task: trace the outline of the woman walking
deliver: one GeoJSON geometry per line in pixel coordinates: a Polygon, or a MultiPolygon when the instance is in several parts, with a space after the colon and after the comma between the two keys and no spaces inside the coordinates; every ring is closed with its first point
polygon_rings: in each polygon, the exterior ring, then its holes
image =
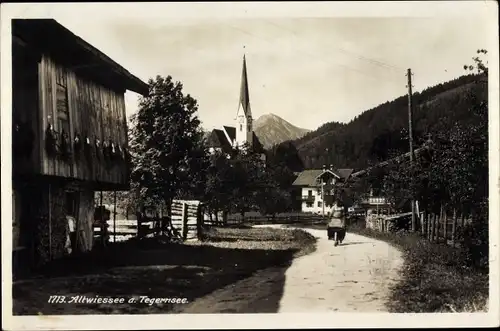
{"type": "Polygon", "coordinates": [[[335,247],[344,240],[346,232],[345,212],[344,207],[340,202],[338,202],[334,207],[332,212],[332,216],[328,225],[327,230],[328,240],[335,240],[335,247]]]}

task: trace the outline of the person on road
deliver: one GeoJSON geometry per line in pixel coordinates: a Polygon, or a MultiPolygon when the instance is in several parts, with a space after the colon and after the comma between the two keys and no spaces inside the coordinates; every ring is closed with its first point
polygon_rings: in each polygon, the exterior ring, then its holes
{"type": "Polygon", "coordinates": [[[328,240],[335,240],[335,245],[338,245],[339,241],[341,244],[345,237],[346,231],[345,216],[345,212],[344,207],[338,202],[333,209],[331,218],[328,224],[327,230],[328,240]]]}

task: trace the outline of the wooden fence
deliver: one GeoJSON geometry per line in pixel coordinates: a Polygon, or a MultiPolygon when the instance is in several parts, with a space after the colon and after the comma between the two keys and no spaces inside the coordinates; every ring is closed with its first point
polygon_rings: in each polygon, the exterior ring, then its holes
{"type": "Polygon", "coordinates": [[[282,223],[286,224],[298,222],[322,222],[326,220],[327,216],[309,213],[298,212],[296,213],[284,213],[273,215],[263,215],[259,213],[252,213],[249,215],[245,215],[244,219],[241,215],[236,214],[230,215],[227,220],[227,224],[231,225],[234,224],[240,224],[244,223],[251,224],[261,224],[282,223]]]}
{"type": "MultiPolygon", "coordinates": [[[[108,228],[108,233],[110,242],[114,242],[116,237],[116,242],[125,241],[133,237],[137,236],[138,230],[138,224],[137,220],[131,220],[119,219],[121,220],[116,220],[116,224],[113,220],[107,220],[108,228]]],[[[94,225],[94,237],[99,237],[101,234],[101,227],[94,225]]],[[[148,223],[140,223],[151,228],[153,227],[153,221],[148,223]]]]}
{"type": "Polygon", "coordinates": [[[174,200],[171,209],[171,213],[172,225],[176,232],[178,232],[183,240],[189,240],[198,238],[201,230],[202,215],[200,202],[195,200],[174,200]]]}
{"type": "MultiPolygon", "coordinates": [[[[171,209],[171,216],[159,217],[149,217],[143,216],[136,220],[132,220],[118,219],[115,221],[111,219],[107,221],[109,242],[115,242],[125,241],[134,237],[150,237],[161,231],[160,224],[166,218],[171,217],[171,226],[170,233],[182,240],[187,240],[199,238],[199,227],[201,223],[201,210],[202,206],[199,201],[174,200],[171,209]]],[[[101,229],[98,224],[94,224],[94,237],[97,241],[101,235],[101,229]]]]}
{"type": "Polygon", "coordinates": [[[420,233],[433,242],[439,242],[454,245],[457,243],[458,230],[463,229],[466,225],[471,223],[471,220],[469,216],[459,212],[455,209],[449,210],[442,206],[439,213],[424,213],[420,219],[420,233]]]}
{"type": "Polygon", "coordinates": [[[365,217],[365,227],[371,229],[382,232],[391,232],[391,225],[398,221],[400,219],[408,219],[409,216],[411,220],[411,211],[410,213],[394,214],[377,214],[379,213],[367,214],[365,217]]]}
{"type": "MultiPolygon", "coordinates": [[[[471,220],[469,216],[458,212],[456,209],[448,210],[443,205],[439,213],[432,213],[420,212],[417,217],[418,227],[420,233],[430,241],[438,243],[445,243],[449,245],[456,245],[460,229],[463,229],[465,225],[469,224],[471,220]]],[[[366,227],[383,232],[389,232],[391,227],[390,223],[395,221],[400,218],[405,218],[407,222],[411,222],[411,212],[397,215],[380,215],[374,214],[366,216],[366,227]]]]}

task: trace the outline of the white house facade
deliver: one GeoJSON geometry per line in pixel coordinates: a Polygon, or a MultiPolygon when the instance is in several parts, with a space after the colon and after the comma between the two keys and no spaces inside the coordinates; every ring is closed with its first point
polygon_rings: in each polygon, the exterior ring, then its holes
{"type": "Polygon", "coordinates": [[[335,191],[334,187],[338,182],[347,180],[353,171],[352,169],[334,169],[331,167],[328,169],[311,169],[305,170],[299,174],[293,184],[293,186],[301,188],[301,211],[304,212],[326,215],[330,214],[335,205],[333,199],[335,191]]]}

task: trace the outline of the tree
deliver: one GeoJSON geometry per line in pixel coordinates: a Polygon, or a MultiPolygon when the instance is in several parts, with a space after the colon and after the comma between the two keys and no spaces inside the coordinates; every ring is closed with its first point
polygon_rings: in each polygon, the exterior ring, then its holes
{"type": "Polygon", "coordinates": [[[244,219],[245,212],[255,209],[257,205],[256,201],[262,187],[264,187],[266,180],[265,174],[266,172],[266,168],[261,159],[259,154],[249,152],[249,149],[244,146],[242,149],[236,150],[235,155],[230,159],[231,173],[231,206],[234,211],[239,212],[244,219]]]}
{"type": "Polygon", "coordinates": [[[292,207],[293,200],[292,191],[292,183],[295,178],[292,171],[283,165],[268,165],[263,173],[261,173],[260,186],[256,196],[255,204],[257,209],[264,215],[269,215],[273,217],[278,213],[289,211],[292,207]]]}
{"type": "Polygon", "coordinates": [[[216,151],[211,157],[211,163],[208,169],[206,179],[204,198],[210,217],[214,214],[216,219],[216,222],[219,223],[218,215],[220,211],[227,212],[229,211],[231,202],[231,196],[233,189],[234,182],[232,180],[232,169],[231,164],[226,153],[216,151]]]}
{"type": "Polygon", "coordinates": [[[304,165],[298,153],[297,149],[293,143],[289,141],[283,142],[272,147],[268,153],[267,159],[269,163],[273,166],[283,166],[288,168],[292,172],[299,172],[304,170],[304,165]]]}
{"type": "Polygon", "coordinates": [[[158,76],[149,80],[149,94],[140,99],[138,112],[132,117],[132,126],[130,144],[132,160],[131,180],[136,183],[140,194],[145,203],[166,205],[168,215],[172,200],[178,196],[196,196],[201,193],[207,164],[203,140],[203,134],[197,114],[198,106],[197,101],[188,94],[184,96],[183,85],[179,82],[174,82],[171,76],[164,77],[158,76]]]}
{"type": "MultiPolygon", "coordinates": [[[[431,161],[426,158],[417,158],[412,168],[406,163],[393,168],[385,178],[386,193],[394,199],[415,195],[425,208],[436,213],[441,207],[457,209],[472,216],[472,225],[462,231],[465,232],[471,262],[482,264],[487,261],[488,241],[488,211],[487,207],[488,199],[488,106],[487,99],[488,67],[479,56],[473,58],[474,65],[463,66],[467,70],[477,71],[471,86],[456,103],[467,106],[467,115],[452,121],[445,115],[438,121],[436,126],[440,130],[433,133],[432,138],[431,161]],[[414,185],[408,185],[414,178],[414,185]]],[[[478,54],[486,54],[486,50],[479,50],[478,54]]]]}

